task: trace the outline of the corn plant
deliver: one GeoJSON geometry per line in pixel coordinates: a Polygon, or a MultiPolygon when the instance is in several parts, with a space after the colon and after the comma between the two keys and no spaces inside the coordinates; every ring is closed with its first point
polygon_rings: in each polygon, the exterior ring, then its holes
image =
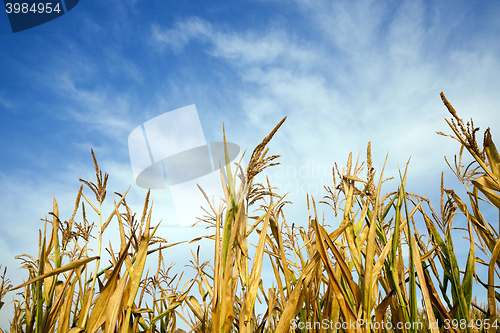
{"type": "Polygon", "coordinates": [[[453,118],[446,120],[453,133],[449,136],[460,143],[460,152],[453,165],[446,160],[452,171],[464,186],[468,200],[464,200],[455,190],[445,188],[442,173],[440,207],[437,212],[428,198],[407,191],[406,181],[411,168],[410,160],[396,178],[399,184],[395,192],[383,193],[383,184],[395,178],[385,176],[387,156],[379,175],[374,168],[370,142],[367,148],[365,161],[348,156],[346,166],[341,169],[335,163],[332,169],[332,185],[324,187],[328,195],[322,198],[307,197],[308,220],[303,224],[285,217],[286,194],[273,187],[268,180],[257,182],[258,175],[264,170],[277,164],[278,155],[269,155],[268,144],[285,122],[285,117],[253,151],[245,170],[240,161],[232,168],[226,148],[225,168],[220,168],[221,184],[224,190],[224,203],[217,208],[209,199],[210,194],[201,189],[207,200],[206,215],[199,218],[211,226],[212,233],[206,237],[214,242],[215,255],[212,261],[200,262],[199,249],[192,252],[193,277],[181,287],[181,276],[173,275],[162,251],[174,245],[155,235],[158,225],[151,227],[152,206],[148,191],[141,217],[137,219],[125,200],[126,193],[115,193],[113,207],[107,215],[103,212],[108,175],[102,173],[92,152],[96,173],[96,182],[82,181],[71,218],[62,222],[55,198],[50,216],[39,236],[39,254],[18,256],[29,275],[28,281],[14,288],[3,274],[0,286],[0,310],[9,291],[21,291],[14,304],[11,332],[184,332],[178,328],[180,320],[190,325],[191,332],[390,332],[405,333],[428,332],[494,332],[498,327],[497,302],[500,296],[494,281],[500,267],[500,217],[497,227],[485,213],[484,203],[500,212],[500,158],[489,129],[485,131],[482,150],[478,145],[473,122],[464,123],[442,93],[441,98],[453,118]],[[111,246],[105,250],[112,256],[108,266],[101,263],[103,236],[111,223],[117,223],[120,234],[120,245],[116,253],[111,246]],[[455,232],[464,232],[469,248],[466,260],[457,256],[455,232]],[[484,307],[473,298],[474,280],[486,294],[487,303],[484,307]],[[319,220],[317,208],[320,204],[334,212],[336,220],[319,220]],[[148,255],[158,253],[156,272],[144,273],[148,255]],[[274,275],[266,291],[262,277],[266,260],[274,275]],[[97,255],[90,256],[88,246],[90,237],[97,237],[97,255]],[[477,264],[487,266],[488,277],[480,277],[475,269],[477,264]],[[466,150],[471,155],[473,163],[463,166],[463,154],[466,150]],[[88,208],[95,213],[97,223],[88,223],[88,208]],[[465,228],[456,218],[457,214],[465,215],[465,228]],[[83,187],[94,193],[96,200],[90,200],[83,187]],[[257,240],[253,255],[250,241],[257,240]],[[476,257],[477,248],[487,259],[476,257]],[[425,233],[417,229],[418,224],[425,225],[425,233]],[[262,313],[255,308],[259,302],[264,308],[262,313]]]}

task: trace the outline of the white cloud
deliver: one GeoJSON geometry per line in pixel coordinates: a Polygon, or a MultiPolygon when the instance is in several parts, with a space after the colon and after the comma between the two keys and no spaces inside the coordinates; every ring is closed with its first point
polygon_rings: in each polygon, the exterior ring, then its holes
{"type": "MultiPolygon", "coordinates": [[[[500,69],[498,57],[488,43],[480,43],[481,48],[464,51],[461,46],[449,42],[459,32],[460,23],[443,19],[442,9],[411,1],[390,5],[372,1],[354,2],[298,1],[300,7],[315,36],[306,40],[290,26],[253,29],[229,32],[222,27],[197,18],[178,23],[164,33],[156,26],[157,41],[174,48],[179,53],[189,42],[200,43],[207,54],[229,64],[241,80],[241,85],[233,88],[249,121],[238,125],[237,138],[243,142],[253,142],[264,137],[285,114],[289,118],[273,140],[274,152],[283,155],[282,161],[286,164],[299,166],[310,160],[329,167],[337,160],[341,166],[349,151],[364,153],[368,141],[372,141],[376,163],[382,165],[385,155],[389,150],[388,175],[397,176],[397,164],[402,168],[411,155],[409,181],[418,186],[437,187],[440,171],[447,169],[442,156],[455,154],[458,147],[452,140],[437,136],[436,131],[448,130],[443,118],[449,116],[439,97],[439,92],[443,90],[452,102],[481,108],[481,113],[473,116],[477,119],[491,119],[500,83],[496,74],[500,69]]],[[[462,13],[457,11],[457,20],[464,19],[462,13]]],[[[493,40],[495,36],[484,36],[493,40]]]]}
{"type": "Polygon", "coordinates": [[[193,40],[200,42],[209,42],[212,47],[206,52],[213,56],[229,61],[236,66],[253,65],[251,64],[265,65],[281,61],[281,66],[285,65],[283,61],[290,65],[297,65],[297,59],[301,59],[300,63],[305,64],[309,62],[313,63],[317,57],[315,53],[307,49],[313,46],[302,40],[297,40],[283,29],[272,29],[263,36],[251,31],[243,33],[229,32],[214,28],[212,24],[200,18],[194,17],[182,22],[177,22],[172,29],[163,30],[157,25],[152,25],[152,38],[161,48],[166,44],[177,53],[181,52],[186,45],[193,40]]]}
{"type": "Polygon", "coordinates": [[[90,86],[80,83],[86,79],[82,78],[86,70],[90,71],[94,71],[94,65],[86,66],[82,64],[81,69],[76,66],[70,70],[66,68],[62,70],[44,74],[45,82],[49,82],[65,103],[60,105],[54,116],[69,121],[75,121],[75,124],[84,124],[89,131],[96,130],[105,135],[117,139],[122,139],[127,137],[130,129],[135,125],[132,120],[133,111],[135,107],[134,103],[136,102],[128,92],[117,91],[100,84],[90,86]]]}
{"type": "Polygon", "coordinates": [[[152,25],[152,30],[153,40],[160,42],[159,45],[166,44],[173,48],[177,52],[181,52],[184,47],[188,44],[191,39],[201,39],[212,35],[212,28],[210,24],[205,21],[198,18],[192,18],[184,22],[178,22],[173,29],[163,31],[156,25],[152,25]]]}
{"type": "Polygon", "coordinates": [[[369,1],[359,1],[355,2],[343,1],[329,2],[331,1],[303,1],[301,0],[296,2],[300,5],[312,26],[317,26],[319,34],[324,37],[333,42],[333,46],[339,48],[351,56],[369,47],[373,47],[379,45],[378,31],[382,25],[386,22],[388,11],[388,4],[383,2],[369,1]]]}

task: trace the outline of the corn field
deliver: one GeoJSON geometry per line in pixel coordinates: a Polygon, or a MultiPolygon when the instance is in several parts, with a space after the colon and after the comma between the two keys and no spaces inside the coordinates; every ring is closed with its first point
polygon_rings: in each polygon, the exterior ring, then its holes
{"type": "Polygon", "coordinates": [[[181,287],[177,276],[170,276],[164,257],[177,246],[155,235],[159,227],[151,222],[152,207],[148,193],[139,219],[127,204],[126,193],[114,192],[112,212],[103,212],[102,205],[111,198],[107,195],[108,175],[101,170],[93,153],[96,175],[94,182],[81,180],[72,215],[63,221],[55,198],[50,216],[39,233],[39,254],[18,256],[29,276],[27,281],[17,286],[11,285],[4,267],[0,288],[0,308],[15,294],[10,332],[42,333],[61,332],[185,332],[178,327],[181,321],[190,327],[190,332],[409,332],[499,332],[497,302],[500,298],[495,282],[500,266],[500,213],[498,224],[486,218],[481,207],[487,204],[500,212],[500,158],[489,129],[485,131],[481,150],[476,137],[477,130],[472,121],[464,123],[442,92],[443,103],[452,117],[446,120],[452,134],[437,133],[459,141],[459,153],[448,166],[466,189],[466,196],[461,197],[452,189],[447,189],[441,176],[439,209],[433,207],[428,198],[405,191],[408,166],[400,172],[398,191],[383,194],[385,162],[379,175],[373,166],[370,142],[363,162],[349,155],[345,168],[333,167],[333,180],[324,198],[308,197],[309,220],[306,227],[296,227],[297,221],[287,220],[283,209],[287,204],[285,193],[280,193],[267,181],[259,183],[256,178],[263,170],[277,164],[278,155],[269,155],[268,144],[284,123],[284,118],[254,150],[245,171],[240,165],[231,167],[226,153],[226,175],[221,177],[225,198],[225,207],[213,207],[207,194],[206,216],[201,219],[209,224],[215,253],[213,260],[202,263],[193,255],[194,278],[181,287]],[[457,226],[453,223],[457,214],[464,215],[466,223],[458,228],[470,245],[465,263],[458,261],[452,235],[457,226]],[[110,225],[119,227],[120,249],[104,248],[102,237],[110,225]],[[316,207],[320,204],[330,206],[339,222],[319,220],[316,207]],[[262,278],[264,260],[269,261],[273,276],[272,287],[265,289],[262,278]],[[147,257],[154,253],[159,257],[156,273],[145,273],[147,257]],[[97,256],[89,256],[88,242],[93,235],[98,241],[97,256]],[[473,297],[473,287],[475,294],[485,294],[486,304],[477,304],[473,297]],[[100,259],[105,251],[111,255],[112,263],[104,266],[100,259]],[[487,276],[476,275],[476,264],[487,268],[487,276]],[[473,162],[462,166],[463,154],[469,154],[473,162]],[[417,230],[416,221],[423,221],[426,230],[417,230]],[[264,305],[263,313],[256,310],[257,303],[264,305]],[[249,238],[258,240],[254,251],[249,238]],[[95,219],[96,232],[88,219],[95,219]],[[154,301],[147,305],[146,295],[154,301]]]}

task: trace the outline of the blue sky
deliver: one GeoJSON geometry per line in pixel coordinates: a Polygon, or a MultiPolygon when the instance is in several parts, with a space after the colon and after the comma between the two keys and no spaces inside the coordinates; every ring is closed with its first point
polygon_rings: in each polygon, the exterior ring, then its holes
{"type": "MultiPolygon", "coordinates": [[[[21,253],[36,254],[40,221],[51,209],[52,194],[59,200],[63,219],[67,219],[73,207],[80,178],[93,180],[93,166],[89,149],[94,148],[102,169],[111,174],[109,190],[123,192],[132,184],[128,202],[139,210],[146,191],[134,185],[127,144],[129,132],[146,121],[168,111],[195,103],[207,141],[221,141],[224,122],[228,140],[251,151],[285,115],[289,117],[270,145],[272,154],[281,154],[283,167],[298,170],[330,169],[334,162],[343,167],[350,151],[364,155],[368,141],[372,141],[374,164],[380,168],[388,151],[387,175],[396,176],[398,165],[403,167],[411,155],[407,191],[429,196],[438,207],[440,171],[445,171],[446,184],[457,186],[442,157],[458,153],[458,145],[450,139],[438,136],[435,131],[451,132],[443,119],[449,116],[438,95],[442,90],[464,120],[472,117],[481,130],[491,127],[494,141],[500,131],[497,114],[500,103],[500,4],[492,1],[253,1],[196,1],[82,0],[72,11],[52,22],[12,35],[6,14],[0,16],[0,109],[1,115],[0,208],[0,262],[9,267],[9,276],[17,285],[24,276],[13,257],[21,253]]],[[[323,194],[319,189],[330,182],[331,176],[297,176],[277,170],[268,172],[276,185],[289,190],[294,205],[289,210],[299,224],[307,222],[305,197],[300,191],[308,186],[319,199],[323,194]]],[[[189,238],[202,232],[177,228],[169,191],[154,191],[155,218],[171,226],[160,229],[160,235],[172,242],[189,238]]],[[[174,260],[186,264],[191,255],[186,248],[186,256],[177,254],[174,260]]]]}

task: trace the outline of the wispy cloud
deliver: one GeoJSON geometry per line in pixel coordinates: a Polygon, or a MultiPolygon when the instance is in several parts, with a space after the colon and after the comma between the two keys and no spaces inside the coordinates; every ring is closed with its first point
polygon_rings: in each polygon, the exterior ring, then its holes
{"type": "Polygon", "coordinates": [[[198,17],[193,17],[183,21],[177,22],[172,29],[163,30],[157,25],[152,25],[152,37],[160,47],[165,45],[170,47],[177,53],[181,52],[186,45],[193,40],[203,43],[208,43],[209,47],[206,51],[209,55],[230,61],[232,65],[238,67],[252,65],[267,65],[280,62],[280,66],[291,65],[301,63],[314,62],[317,57],[315,52],[308,48],[307,42],[303,40],[297,40],[283,29],[279,28],[274,28],[262,35],[257,32],[247,31],[243,33],[229,32],[214,28],[212,24],[198,17]]]}
{"type": "MultiPolygon", "coordinates": [[[[439,98],[439,92],[443,90],[465,115],[480,109],[477,119],[491,119],[493,113],[482,107],[484,102],[476,97],[487,94],[496,99],[491,87],[498,87],[499,83],[495,73],[500,70],[500,64],[496,50],[485,43],[473,51],[453,42],[458,34],[464,33],[458,22],[443,18],[445,9],[421,1],[390,4],[370,1],[356,2],[298,1],[304,18],[310,28],[297,32],[292,24],[278,29],[271,25],[269,29],[229,31],[225,28],[196,17],[177,22],[173,28],[163,29],[157,26],[153,27],[153,38],[161,45],[169,47],[178,54],[190,43],[196,43],[210,56],[227,63],[240,78],[242,84],[233,88],[248,121],[241,125],[247,130],[238,133],[240,140],[248,142],[256,132],[262,136],[285,115],[289,118],[274,143],[286,163],[299,166],[310,160],[330,167],[334,161],[344,161],[349,151],[364,151],[368,141],[372,141],[376,156],[383,156],[390,150],[389,170],[395,176],[397,163],[402,167],[411,155],[411,179],[426,177],[425,181],[414,184],[434,184],[445,166],[442,156],[454,154],[456,145],[450,140],[436,136],[435,131],[447,129],[443,118],[448,115],[439,98]],[[474,104],[474,108],[460,107],[474,104]]],[[[458,11],[456,20],[463,20],[466,13],[458,11]]],[[[485,39],[496,40],[495,35],[483,35],[485,39]]]]}
{"type": "Polygon", "coordinates": [[[153,40],[160,41],[159,46],[166,44],[172,48],[175,52],[181,52],[186,45],[193,39],[206,39],[213,35],[211,24],[199,18],[192,18],[185,22],[178,22],[174,28],[162,31],[158,25],[153,25],[152,30],[153,40]]]}

